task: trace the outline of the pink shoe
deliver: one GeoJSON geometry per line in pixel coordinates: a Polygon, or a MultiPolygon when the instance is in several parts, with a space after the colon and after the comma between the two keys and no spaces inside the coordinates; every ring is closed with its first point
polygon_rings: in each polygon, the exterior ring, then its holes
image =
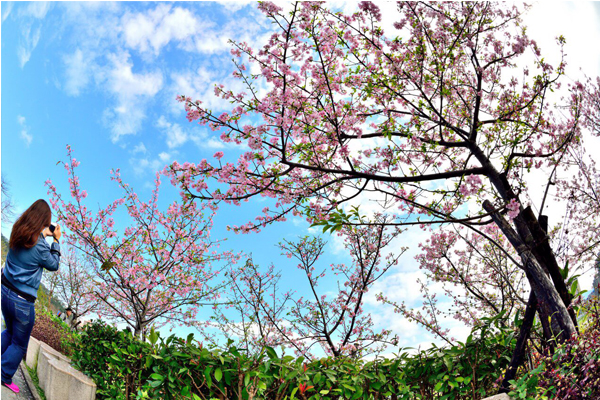
{"type": "Polygon", "coordinates": [[[2,381],[2,385],[6,386],[8,388],[15,393],[19,393],[20,390],[18,386],[13,383],[8,384],[3,382],[2,381]]]}

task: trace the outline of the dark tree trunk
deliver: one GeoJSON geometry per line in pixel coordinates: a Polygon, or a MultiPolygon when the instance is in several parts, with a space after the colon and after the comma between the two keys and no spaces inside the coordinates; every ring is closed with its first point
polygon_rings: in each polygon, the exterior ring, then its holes
{"type": "Polygon", "coordinates": [[[496,211],[490,202],[486,200],[483,204],[484,209],[489,213],[494,221],[501,230],[520,256],[524,268],[530,282],[531,287],[537,298],[540,311],[541,318],[550,317],[550,324],[553,337],[557,337],[561,342],[578,333],[567,309],[557,290],[542,264],[538,260],[531,249],[532,240],[525,225],[523,220],[519,217],[515,222],[519,233],[515,232],[508,222],[496,211]],[[524,236],[528,241],[523,240],[524,236]]]}
{"type": "MultiPolygon", "coordinates": [[[[543,331],[543,347],[552,352],[554,343],[551,330],[548,321],[548,316],[543,313],[537,306],[537,300],[533,290],[530,294],[522,324],[514,351],[500,388],[499,393],[507,393],[511,390],[509,381],[515,379],[517,370],[523,363],[526,351],[527,342],[529,338],[534,321],[536,312],[538,312],[543,331]]],[[[537,221],[529,206],[524,211],[523,217],[533,235],[538,240],[534,240],[534,252],[538,258],[544,260],[550,267],[548,271],[563,301],[567,307],[572,299],[567,290],[565,283],[548,242],[547,231],[548,227],[547,222],[547,216],[541,215],[537,221]],[[558,274],[551,274],[554,269],[558,274]]],[[[574,323],[577,329],[577,323],[575,315],[572,309],[568,308],[569,314],[574,323]]],[[[532,278],[528,276],[530,282],[532,278]]]]}
{"type": "Polygon", "coordinates": [[[532,211],[530,206],[523,210],[522,215],[524,220],[528,227],[532,237],[531,249],[536,258],[541,265],[545,266],[551,278],[553,283],[561,298],[564,304],[567,308],[572,321],[576,329],[578,328],[577,319],[574,310],[570,306],[572,300],[560,271],[560,268],[550,246],[546,230],[538,221],[532,211]]]}

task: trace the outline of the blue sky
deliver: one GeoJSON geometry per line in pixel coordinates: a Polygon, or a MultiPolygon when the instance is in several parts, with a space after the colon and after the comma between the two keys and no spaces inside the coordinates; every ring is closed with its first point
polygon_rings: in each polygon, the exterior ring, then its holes
{"type": "MultiPolygon", "coordinates": [[[[66,176],[57,161],[66,159],[65,144],[71,144],[76,158],[82,162],[80,169],[82,182],[96,203],[106,204],[120,194],[109,178],[109,169],[120,168],[123,178],[144,197],[149,195],[155,172],[174,160],[182,161],[210,158],[218,150],[227,150],[220,141],[211,137],[209,130],[187,122],[183,109],[174,97],[181,93],[212,99],[215,109],[220,107],[212,95],[214,83],[228,80],[231,73],[228,38],[250,39],[266,32],[256,7],[225,6],[208,3],[153,4],[133,3],[2,3],[2,100],[2,172],[11,185],[11,192],[18,211],[22,211],[37,198],[46,196],[45,180],[50,178],[64,189],[66,176]]],[[[163,194],[165,203],[177,197],[165,179],[163,194]]]]}
{"type": "MultiPolygon", "coordinates": [[[[88,204],[105,205],[121,194],[109,178],[109,169],[120,168],[124,180],[132,185],[144,199],[148,197],[155,172],[174,160],[195,162],[221,151],[234,158],[238,150],[225,147],[210,130],[187,122],[183,109],[174,97],[181,93],[201,100],[215,111],[227,106],[213,96],[214,83],[235,84],[231,77],[232,67],[227,38],[245,41],[256,47],[268,37],[271,26],[252,3],[150,3],[2,2],[1,99],[1,170],[11,186],[10,191],[18,214],[39,198],[47,198],[44,181],[50,177],[63,192],[68,188],[64,171],[56,162],[66,159],[66,143],[73,147],[75,157],[81,162],[80,177],[89,194],[88,204]]],[[[552,48],[556,35],[563,34],[567,37],[570,74],[575,77],[581,67],[590,76],[598,75],[600,63],[597,46],[588,46],[599,38],[599,6],[589,3],[554,3],[550,8],[536,3],[526,20],[530,34],[545,49],[552,48]]],[[[250,202],[242,208],[223,208],[212,231],[215,238],[229,237],[226,247],[253,253],[256,263],[266,265],[273,262],[284,271],[285,282],[291,287],[297,286],[298,271],[274,246],[279,240],[309,233],[308,224],[297,219],[268,228],[259,235],[235,236],[225,231],[225,225],[246,223],[263,205],[250,202]]],[[[403,256],[400,266],[377,288],[393,294],[396,299],[405,299],[409,305],[419,305],[420,294],[414,282],[421,275],[413,259],[415,249],[403,256]]],[[[368,308],[376,311],[375,320],[379,327],[391,327],[400,334],[402,346],[417,346],[434,340],[428,333],[370,301],[368,308]]],[[[337,239],[331,237],[326,262],[348,261],[337,239]]],[[[178,197],[165,178],[161,193],[165,203],[178,197]]],[[[416,231],[406,242],[414,245],[425,237],[416,231]]],[[[457,337],[464,337],[466,330],[451,322],[457,337]]],[[[389,24],[393,14],[384,12],[384,22],[389,24]]],[[[10,226],[2,225],[5,237],[10,231],[10,226]]]]}

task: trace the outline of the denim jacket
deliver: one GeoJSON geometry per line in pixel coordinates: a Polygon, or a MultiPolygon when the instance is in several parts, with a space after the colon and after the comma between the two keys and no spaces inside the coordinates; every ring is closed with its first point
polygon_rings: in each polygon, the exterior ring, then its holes
{"type": "Polygon", "coordinates": [[[59,267],[60,255],[60,251],[59,244],[55,242],[50,246],[46,241],[44,236],[41,233],[37,242],[31,249],[23,248],[15,250],[9,249],[7,256],[3,273],[5,277],[14,287],[23,292],[36,298],[38,289],[42,278],[43,267],[50,271],[57,271],[59,267]]]}

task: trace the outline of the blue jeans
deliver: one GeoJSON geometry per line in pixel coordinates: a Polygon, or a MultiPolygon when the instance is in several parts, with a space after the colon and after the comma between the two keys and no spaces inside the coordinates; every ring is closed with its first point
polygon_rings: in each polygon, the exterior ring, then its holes
{"type": "Polygon", "coordinates": [[[3,285],[1,288],[1,306],[6,328],[1,334],[1,381],[8,384],[12,383],[12,378],[18,367],[26,352],[30,336],[34,325],[35,315],[34,303],[28,301],[20,297],[15,293],[3,285]]]}

